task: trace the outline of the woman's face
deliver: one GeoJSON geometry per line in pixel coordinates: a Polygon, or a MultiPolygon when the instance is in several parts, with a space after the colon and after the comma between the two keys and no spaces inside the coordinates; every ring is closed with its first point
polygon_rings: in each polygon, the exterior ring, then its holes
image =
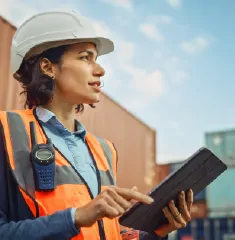
{"type": "Polygon", "coordinates": [[[100,87],[101,84],[100,79],[105,73],[104,69],[100,65],[96,63],[97,53],[95,45],[91,43],[79,43],[70,46],[63,56],[61,60],[61,67],[56,66],[52,67],[56,70],[54,71],[55,81],[55,97],[61,101],[65,102],[72,105],[76,105],[82,103],[87,104],[91,104],[95,103],[99,101],[100,87]]]}

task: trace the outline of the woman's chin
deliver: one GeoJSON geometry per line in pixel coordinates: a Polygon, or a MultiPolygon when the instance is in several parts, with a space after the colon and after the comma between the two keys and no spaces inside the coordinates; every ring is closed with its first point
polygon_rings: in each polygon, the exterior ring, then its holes
{"type": "Polygon", "coordinates": [[[84,102],[87,104],[95,104],[99,102],[100,100],[100,98],[98,94],[95,96],[93,96],[86,100],[88,101],[84,102]]]}

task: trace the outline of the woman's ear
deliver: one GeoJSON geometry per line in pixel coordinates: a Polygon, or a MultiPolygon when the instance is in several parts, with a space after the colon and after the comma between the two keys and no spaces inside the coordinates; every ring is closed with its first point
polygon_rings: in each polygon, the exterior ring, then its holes
{"type": "Polygon", "coordinates": [[[40,62],[40,69],[42,73],[52,78],[53,79],[55,78],[56,72],[56,68],[54,64],[52,64],[52,62],[46,58],[42,58],[40,62]]]}

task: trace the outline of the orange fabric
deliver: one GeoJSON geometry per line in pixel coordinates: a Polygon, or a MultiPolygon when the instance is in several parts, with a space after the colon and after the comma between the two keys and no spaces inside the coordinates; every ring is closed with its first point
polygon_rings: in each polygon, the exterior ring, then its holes
{"type": "Polygon", "coordinates": [[[75,208],[86,204],[91,200],[89,196],[89,194],[85,185],[79,185],[79,187],[75,184],[66,184],[68,185],[63,185],[57,186],[57,187],[54,191],[48,192],[40,192],[36,191],[35,196],[39,205],[39,209],[41,209],[40,216],[50,215],[57,211],[72,207],[75,208]],[[57,200],[53,202],[53,207],[51,206],[52,204],[52,199],[56,199],[57,200]],[[65,200],[66,197],[66,202],[65,200]]]}
{"type": "MultiPolygon", "coordinates": [[[[12,145],[10,137],[6,138],[5,137],[6,147],[8,150],[9,148],[8,155],[10,163],[12,169],[15,170],[15,164],[13,158],[14,160],[12,145]]],[[[6,129],[4,126],[7,126],[8,124],[6,114],[6,112],[2,111],[0,111],[0,117],[2,126],[3,125],[4,131],[5,136],[10,136],[9,130],[8,126],[6,129]]]]}
{"type": "MultiPolygon", "coordinates": [[[[50,215],[57,211],[73,207],[81,207],[86,204],[91,200],[88,190],[84,184],[64,184],[58,186],[54,191],[48,192],[41,192],[35,191],[34,196],[39,208],[39,216],[43,216],[50,215]]],[[[86,139],[89,147],[93,155],[99,170],[109,170],[109,166],[106,158],[103,152],[103,150],[96,138],[91,133],[87,133],[86,139]]],[[[30,128],[29,122],[33,120],[36,124],[36,131],[38,144],[42,143],[46,143],[46,138],[39,124],[36,120],[31,110],[22,110],[16,111],[22,118],[30,140],[30,128]]],[[[120,230],[119,226],[118,219],[109,219],[105,218],[103,221],[106,238],[108,240],[121,240],[120,230]]],[[[0,118],[2,125],[3,125],[10,165],[12,169],[15,169],[14,158],[13,154],[9,128],[5,112],[0,111],[0,118]]],[[[100,240],[98,225],[96,222],[92,227],[86,228],[81,228],[81,233],[72,240],[100,240]]],[[[25,200],[34,216],[36,215],[36,210],[35,205],[31,198],[19,187],[25,200]]],[[[71,166],[68,162],[60,153],[56,151],[56,165],[61,166],[71,166]]],[[[103,191],[107,186],[101,186],[103,191]]]]}
{"type": "Polygon", "coordinates": [[[109,169],[109,166],[104,153],[102,148],[101,148],[100,144],[96,138],[90,133],[89,132],[86,134],[86,138],[88,145],[89,145],[92,152],[94,156],[94,158],[98,160],[96,162],[98,169],[103,170],[105,171],[109,169]]]}
{"type": "Polygon", "coordinates": [[[36,215],[36,209],[35,205],[33,201],[25,192],[26,191],[23,191],[19,186],[19,189],[22,194],[22,195],[26,201],[30,209],[34,216],[36,215]]]}

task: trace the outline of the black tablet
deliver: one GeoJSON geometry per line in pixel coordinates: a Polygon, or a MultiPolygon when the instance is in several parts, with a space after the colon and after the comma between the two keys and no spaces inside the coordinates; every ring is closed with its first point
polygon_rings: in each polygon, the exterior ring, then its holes
{"type": "Polygon", "coordinates": [[[165,179],[152,191],[149,194],[155,201],[150,205],[139,203],[136,204],[130,209],[122,215],[119,219],[120,224],[124,226],[148,232],[153,232],[161,225],[168,222],[163,213],[162,209],[173,199],[178,207],[178,194],[182,191],[186,192],[190,189],[192,189],[195,195],[202,191],[204,188],[212,182],[222,173],[227,169],[227,166],[219,159],[207,148],[201,148],[189,158],[185,162],[179,169],[173,172],[165,179]]]}

